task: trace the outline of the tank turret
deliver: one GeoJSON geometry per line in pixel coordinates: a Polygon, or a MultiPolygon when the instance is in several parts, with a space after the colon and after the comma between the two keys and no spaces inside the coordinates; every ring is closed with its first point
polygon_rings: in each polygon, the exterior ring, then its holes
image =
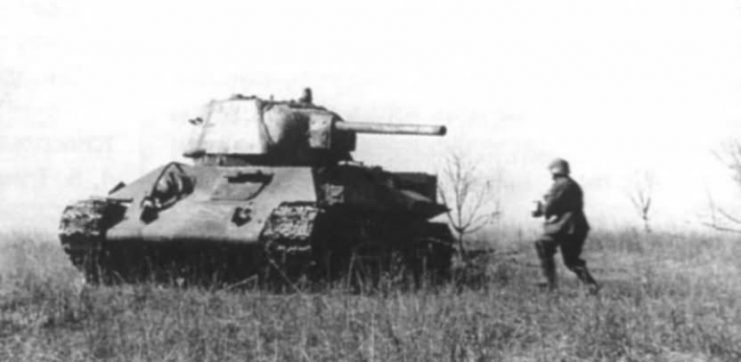
{"type": "Polygon", "coordinates": [[[396,135],[417,135],[440,136],[446,134],[446,127],[438,125],[346,122],[337,114],[323,107],[312,104],[311,92],[307,89],[299,101],[276,101],[262,99],[254,96],[246,97],[238,95],[226,100],[210,102],[203,116],[191,121],[198,129],[184,155],[195,160],[196,164],[237,165],[299,165],[306,166],[330,163],[351,159],[350,153],[355,149],[357,133],[396,135]]]}

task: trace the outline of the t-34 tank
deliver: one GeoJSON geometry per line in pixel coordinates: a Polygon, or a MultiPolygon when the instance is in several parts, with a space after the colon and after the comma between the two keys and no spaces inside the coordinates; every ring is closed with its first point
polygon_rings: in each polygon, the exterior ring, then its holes
{"type": "Polygon", "coordinates": [[[356,162],[351,157],[359,133],[395,135],[445,135],[445,126],[345,122],[338,114],[312,103],[308,88],[299,101],[276,101],[238,95],[226,100],[210,102],[202,116],[190,121],[198,130],[184,156],[193,160],[192,165],[174,162],[159,167],[128,184],[120,183],[106,196],[83,200],[66,207],[62,215],[60,237],[64,250],[89,280],[107,282],[170,278],[204,278],[208,280],[237,281],[254,275],[292,280],[302,276],[329,278],[345,275],[360,276],[376,275],[385,270],[411,271],[417,278],[424,270],[433,275],[445,274],[449,270],[453,239],[446,224],[429,221],[447,210],[445,206],[436,202],[437,180],[435,175],[409,172],[390,172],[356,162]]]}

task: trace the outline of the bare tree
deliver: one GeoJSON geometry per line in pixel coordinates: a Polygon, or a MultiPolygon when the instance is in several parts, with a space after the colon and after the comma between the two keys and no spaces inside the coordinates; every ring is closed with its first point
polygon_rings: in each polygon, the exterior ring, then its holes
{"type": "Polygon", "coordinates": [[[727,143],[723,150],[719,152],[715,152],[715,156],[729,168],[732,173],[733,180],[741,186],[741,140],[734,140],[727,143]]]}
{"type": "MultiPolygon", "coordinates": [[[[708,190],[708,197],[710,216],[708,221],[703,222],[705,225],[717,230],[727,232],[741,233],[741,218],[733,215],[729,212],[717,204],[708,190]]],[[[727,167],[731,173],[731,176],[738,186],[741,186],[741,140],[738,139],[727,142],[725,146],[719,151],[714,152],[715,157],[727,167]]]]}
{"type": "Polygon", "coordinates": [[[703,222],[703,224],[719,231],[737,233],[741,233],[741,219],[735,217],[725,210],[717,205],[714,199],[710,193],[708,193],[708,204],[710,213],[709,220],[703,222]]]}
{"type": "Polygon", "coordinates": [[[644,230],[647,234],[651,232],[650,219],[652,209],[654,180],[653,176],[650,172],[646,171],[641,173],[632,186],[628,193],[628,196],[637,214],[642,219],[644,230]]]}
{"type": "Polygon", "coordinates": [[[483,178],[476,162],[465,156],[460,151],[450,151],[446,158],[441,177],[441,185],[439,193],[442,200],[449,208],[447,215],[450,223],[456,234],[460,253],[465,256],[465,249],[463,243],[464,237],[481,229],[488,224],[496,220],[501,215],[499,199],[493,182],[483,178]]]}

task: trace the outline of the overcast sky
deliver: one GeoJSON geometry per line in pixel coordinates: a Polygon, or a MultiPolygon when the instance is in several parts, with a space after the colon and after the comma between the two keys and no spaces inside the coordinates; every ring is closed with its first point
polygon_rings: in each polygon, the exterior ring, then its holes
{"type": "Polygon", "coordinates": [[[305,85],[313,87],[316,102],[335,110],[348,120],[447,124],[450,133],[444,138],[362,136],[356,158],[395,170],[436,171],[441,156],[450,149],[461,149],[479,161],[485,175],[502,174],[505,218],[514,223],[533,224],[525,215],[531,200],[542,194],[549,181],[544,166],[555,156],[569,159],[587,194],[588,210],[597,226],[637,222],[625,193],[640,173],[651,172],[655,181],[656,222],[667,227],[691,226],[707,208],[707,194],[732,205],[740,197],[711,151],[730,138],[741,135],[741,1],[676,0],[634,1],[378,1],[357,3],[348,1],[210,1],[201,3],[136,1],[116,2],[61,0],[2,0],[0,10],[0,225],[22,225],[34,223],[53,230],[65,202],[106,191],[119,180],[130,181],[151,169],[180,156],[188,128],[185,121],[209,100],[239,93],[294,99],[305,85]]]}

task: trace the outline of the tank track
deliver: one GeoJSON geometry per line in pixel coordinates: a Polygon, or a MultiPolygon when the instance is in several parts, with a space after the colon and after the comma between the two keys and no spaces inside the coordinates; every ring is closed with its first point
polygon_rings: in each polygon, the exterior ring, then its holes
{"type": "Polygon", "coordinates": [[[102,249],[107,229],[121,218],[126,208],[120,203],[101,198],[92,198],[76,202],[66,207],[62,214],[59,237],[64,251],[68,254],[73,265],[81,271],[89,281],[97,281],[100,276],[102,249]]]}
{"type": "Polygon", "coordinates": [[[419,275],[426,275],[434,280],[442,280],[447,279],[450,275],[452,261],[452,257],[454,250],[454,238],[447,224],[441,223],[427,223],[423,229],[417,232],[417,235],[412,246],[411,255],[413,269],[415,274],[415,278],[419,278],[419,275]]]}
{"type": "Polygon", "coordinates": [[[267,221],[260,238],[266,253],[268,262],[278,274],[282,278],[291,280],[312,273],[315,265],[315,251],[312,245],[315,222],[320,212],[315,203],[295,202],[293,203],[283,203],[273,211],[267,221]]]}

